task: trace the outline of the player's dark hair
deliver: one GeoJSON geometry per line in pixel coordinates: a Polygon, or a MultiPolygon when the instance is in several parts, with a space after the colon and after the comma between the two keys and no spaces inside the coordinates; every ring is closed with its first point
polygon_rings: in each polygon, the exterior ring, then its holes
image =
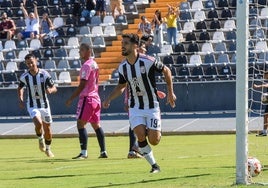
{"type": "Polygon", "coordinates": [[[139,36],[137,34],[129,33],[128,34],[124,34],[123,33],[122,38],[129,38],[131,43],[139,45],[139,36]]]}
{"type": "Polygon", "coordinates": [[[30,53],[31,54],[27,54],[24,59],[26,60],[32,58],[36,58],[35,55],[30,53]]]}
{"type": "Polygon", "coordinates": [[[88,50],[92,49],[90,48],[92,47],[88,44],[86,43],[82,43],[81,42],[80,47],[85,49],[88,50]]]}

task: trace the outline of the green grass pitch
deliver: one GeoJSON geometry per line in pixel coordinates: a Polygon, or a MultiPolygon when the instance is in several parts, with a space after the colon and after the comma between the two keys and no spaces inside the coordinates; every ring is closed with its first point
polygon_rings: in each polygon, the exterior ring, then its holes
{"type": "MultiPolygon", "coordinates": [[[[150,174],[150,165],[143,159],[127,159],[128,147],[128,136],[106,137],[106,145],[109,157],[108,159],[98,159],[99,153],[96,137],[90,137],[88,145],[89,158],[86,160],[72,160],[71,158],[80,152],[78,138],[54,138],[52,145],[52,150],[55,154],[55,158],[47,158],[44,153],[39,151],[38,146],[37,139],[0,139],[1,150],[0,151],[0,188],[91,188],[120,187],[141,188],[146,187],[151,188],[204,187],[247,187],[234,185],[235,181],[235,135],[190,135],[186,136],[175,135],[171,136],[163,136],[159,145],[153,147],[154,154],[157,161],[161,168],[161,172],[157,174],[150,174]]],[[[259,182],[263,183],[268,182],[268,173],[265,168],[268,164],[267,137],[257,138],[253,135],[249,135],[249,155],[258,157],[264,167],[260,175],[252,179],[255,182],[259,182]]],[[[258,186],[255,184],[249,187],[253,187],[258,186]]]]}

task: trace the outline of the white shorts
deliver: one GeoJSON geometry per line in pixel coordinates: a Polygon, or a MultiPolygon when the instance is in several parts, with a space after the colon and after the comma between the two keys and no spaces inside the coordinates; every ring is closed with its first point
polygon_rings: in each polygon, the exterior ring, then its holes
{"type": "Polygon", "coordinates": [[[133,129],[137,126],[142,124],[143,125],[144,125],[149,129],[161,131],[161,121],[160,108],[147,109],[145,110],[133,108],[129,108],[129,120],[131,127],[131,129],[133,129]]]}
{"type": "Polygon", "coordinates": [[[41,117],[42,121],[44,121],[46,123],[52,123],[52,118],[50,109],[49,107],[47,108],[28,108],[28,112],[30,116],[32,119],[37,116],[41,117]]]}

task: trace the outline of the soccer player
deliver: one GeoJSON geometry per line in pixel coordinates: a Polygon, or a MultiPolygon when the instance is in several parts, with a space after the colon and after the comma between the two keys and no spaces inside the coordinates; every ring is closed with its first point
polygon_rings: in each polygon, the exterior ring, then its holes
{"type": "Polygon", "coordinates": [[[126,57],[119,66],[118,70],[119,72],[119,80],[118,84],[103,103],[103,108],[108,108],[112,100],[122,94],[122,93],[128,84],[129,90],[129,119],[131,127],[134,131],[137,137],[140,151],[144,158],[148,161],[152,168],[150,172],[155,173],[160,172],[160,168],[155,159],[150,145],[148,144],[147,139],[151,145],[156,145],[160,142],[161,136],[161,122],[159,102],[158,99],[154,71],[162,72],[164,74],[167,85],[167,101],[174,109],[176,97],[173,91],[173,86],[171,72],[168,67],[167,67],[152,57],[141,54],[139,54],[137,50],[139,42],[139,38],[137,34],[124,34],[122,37],[122,55],[126,57]]]}
{"type": "Polygon", "coordinates": [[[88,133],[87,135],[86,125],[88,121],[91,125],[96,133],[101,152],[99,158],[108,158],[105,146],[105,138],[103,130],[100,124],[100,120],[101,102],[98,91],[98,85],[99,69],[97,64],[91,57],[91,49],[89,45],[85,43],[81,43],[79,52],[81,60],[82,60],[83,64],[80,71],[80,81],[79,85],[68,100],[66,101],[66,105],[70,106],[72,102],[75,98],[79,96],[79,100],[77,108],[77,125],[79,136],[80,145],[81,151],[79,155],[72,159],[86,159],[88,156],[87,149],[88,133]]]}
{"type": "Polygon", "coordinates": [[[40,69],[37,66],[37,61],[36,57],[32,54],[27,54],[25,57],[25,63],[29,70],[21,75],[18,89],[19,107],[24,109],[24,87],[26,87],[28,92],[27,109],[29,114],[32,119],[35,126],[35,131],[39,141],[39,149],[43,152],[49,157],[55,157],[51,150],[50,147],[52,140],[52,134],[51,127],[52,119],[49,102],[46,94],[51,94],[56,92],[57,90],[52,79],[50,75],[46,70],[40,69]]]}
{"type": "MultiPolygon", "coordinates": [[[[256,136],[267,136],[268,122],[268,106],[266,103],[265,105],[265,109],[263,119],[263,130],[259,132],[256,136]]],[[[268,83],[264,83],[259,85],[255,84],[253,86],[255,89],[262,88],[263,91],[265,87],[267,89],[265,89],[267,93],[268,88],[268,83]]],[[[265,73],[264,75],[264,79],[267,80],[268,80],[268,73],[265,73]]]]}

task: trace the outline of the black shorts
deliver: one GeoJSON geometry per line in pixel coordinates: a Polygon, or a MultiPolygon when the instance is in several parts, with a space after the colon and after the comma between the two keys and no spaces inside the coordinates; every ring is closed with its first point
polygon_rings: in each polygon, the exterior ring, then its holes
{"type": "Polygon", "coordinates": [[[104,0],[97,0],[96,3],[96,11],[106,11],[106,1],[104,0]]]}

